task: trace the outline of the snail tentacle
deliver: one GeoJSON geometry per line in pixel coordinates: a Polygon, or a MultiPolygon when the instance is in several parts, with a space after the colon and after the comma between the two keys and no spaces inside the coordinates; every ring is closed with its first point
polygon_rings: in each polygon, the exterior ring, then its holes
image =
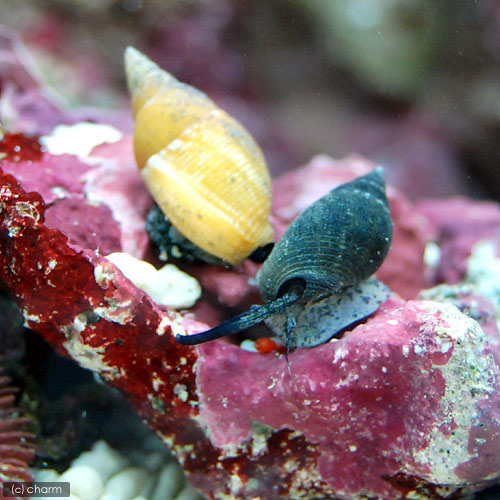
{"type": "Polygon", "coordinates": [[[291,341],[291,334],[297,324],[296,319],[293,315],[289,314],[287,314],[286,333],[286,345],[285,358],[288,365],[288,358],[290,349],[291,341]]]}
{"type": "Polygon", "coordinates": [[[194,345],[213,340],[245,330],[263,321],[269,317],[280,312],[297,301],[301,296],[300,292],[294,290],[277,299],[255,307],[250,310],[232,318],[207,331],[192,335],[176,335],[177,342],[183,345],[194,345]]]}

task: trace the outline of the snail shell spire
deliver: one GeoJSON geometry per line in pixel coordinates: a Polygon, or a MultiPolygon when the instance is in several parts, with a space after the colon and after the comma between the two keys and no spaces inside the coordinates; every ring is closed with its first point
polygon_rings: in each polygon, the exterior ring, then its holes
{"type": "Polygon", "coordinates": [[[289,287],[302,283],[304,289],[302,299],[307,302],[320,300],[343,289],[354,285],[370,277],[382,263],[389,249],[392,236],[392,222],[385,192],[385,181],[382,167],[378,167],[371,172],[353,181],[339,186],[304,210],[292,223],[269,255],[258,275],[258,283],[262,296],[266,301],[275,299],[283,295],[289,287]]]}
{"type": "Polygon", "coordinates": [[[134,120],[134,152],[144,183],[167,218],[185,237],[207,252],[231,264],[238,264],[256,249],[271,242],[273,233],[269,220],[271,197],[270,178],[262,152],[254,140],[242,125],[221,109],[201,91],[177,80],[134,48],[128,47],[125,53],[125,66],[128,86],[132,97],[134,120]]]}

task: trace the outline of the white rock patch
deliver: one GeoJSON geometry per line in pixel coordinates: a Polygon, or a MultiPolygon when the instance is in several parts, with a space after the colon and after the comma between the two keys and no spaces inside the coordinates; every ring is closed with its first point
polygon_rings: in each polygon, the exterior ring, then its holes
{"type": "Polygon", "coordinates": [[[57,155],[70,154],[85,158],[90,154],[94,147],[104,143],[110,143],[119,141],[123,135],[119,130],[109,125],[84,122],[72,125],[58,125],[53,129],[51,134],[40,137],[40,142],[47,150],[50,154],[57,155]]]}
{"type": "Polygon", "coordinates": [[[99,374],[114,377],[120,376],[119,372],[117,368],[109,365],[104,361],[104,352],[102,348],[93,348],[83,342],[81,334],[88,326],[87,319],[84,314],[79,314],[71,324],[61,326],[61,330],[64,332],[67,340],[62,344],[72,358],[78,362],[81,366],[99,374]]]}
{"type": "Polygon", "coordinates": [[[470,283],[474,285],[477,293],[490,299],[497,308],[497,314],[500,327],[500,257],[496,254],[500,244],[499,240],[484,240],[477,243],[473,248],[470,256],[467,262],[467,274],[465,280],[466,283],[470,283]]]}
{"type": "Polygon", "coordinates": [[[201,287],[197,280],[180,270],[174,264],[167,264],[158,270],[150,264],[125,253],[117,252],[106,256],[107,259],[117,266],[124,275],[136,286],[141,289],[149,295],[153,301],[162,306],[167,306],[177,309],[182,309],[192,307],[201,295],[201,287]]]}

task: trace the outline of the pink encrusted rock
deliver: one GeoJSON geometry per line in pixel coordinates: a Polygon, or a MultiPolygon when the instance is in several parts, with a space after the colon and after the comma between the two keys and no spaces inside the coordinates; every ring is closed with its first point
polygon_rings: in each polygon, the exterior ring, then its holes
{"type": "Polygon", "coordinates": [[[496,203],[485,201],[475,201],[458,197],[445,200],[428,200],[417,203],[415,207],[415,212],[425,217],[434,228],[435,234],[434,239],[440,250],[440,258],[433,270],[433,278],[434,283],[444,282],[449,283],[457,283],[465,277],[468,259],[475,244],[481,240],[497,237],[500,230],[500,206],[496,203]]]}
{"type": "Polygon", "coordinates": [[[251,284],[251,277],[256,275],[259,266],[248,260],[237,267],[230,269],[224,269],[216,266],[194,265],[190,266],[190,273],[194,275],[200,282],[205,289],[216,295],[220,303],[224,304],[230,307],[240,307],[244,308],[256,303],[260,302],[260,295],[256,286],[251,284]]]}
{"type": "Polygon", "coordinates": [[[86,198],[95,203],[107,206],[111,210],[114,220],[119,223],[121,235],[120,245],[123,251],[138,258],[143,258],[149,244],[149,239],[145,230],[145,217],[152,204],[152,199],[145,189],[133,156],[133,138],[129,132],[116,142],[100,144],[94,148],[87,159],[94,167],[83,176],[85,184],[84,191],[86,198]]]}
{"type": "MultiPolygon", "coordinates": [[[[139,258],[143,257],[149,244],[145,228],[145,216],[152,202],[150,197],[144,188],[132,155],[132,139],[130,135],[126,135],[116,143],[104,144],[85,156],[77,156],[73,154],[54,154],[42,149],[40,161],[8,156],[2,160],[2,170],[15,176],[25,190],[38,192],[48,206],[45,212],[45,220],[48,227],[60,229],[68,238],[71,244],[83,248],[97,250],[103,255],[118,251],[123,251],[139,258]]],[[[85,140],[85,133],[75,130],[75,139],[81,134],[81,141],[85,140]]]]}
{"type": "Polygon", "coordinates": [[[463,263],[466,268],[464,280],[457,284],[451,284],[445,283],[428,290],[424,290],[419,294],[419,298],[449,302],[455,305],[468,316],[476,320],[481,326],[488,337],[491,348],[497,362],[500,365],[500,233],[494,237],[481,240],[472,246],[471,254],[463,263]]]}
{"type": "MultiPolygon", "coordinates": [[[[284,359],[252,354],[224,342],[215,342],[200,346],[197,376],[200,401],[200,420],[213,444],[221,449],[222,456],[233,456],[248,445],[255,457],[268,453],[267,437],[282,429],[292,429],[315,447],[319,455],[315,467],[306,468],[312,489],[325,482],[335,497],[345,499],[377,498],[398,499],[409,493],[416,478],[421,482],[421,495],[407,498],[447,498],[445,493],[473,491],[472,483],[493,480],[500,475],[500,372],[490,352],[483,332],[477,323],[460,313],[454,306],[432,302],[407,302],[393,298],[368,323],[359,326],[336,342],[330,342],[311,350],[297,350],[290,354],[289,370],[284,359]],[[430,484],[441,485],[441,494],[434,491],[430,484]]],[[[272,488],[274,479],[262,477],[251,487],[263,492],[272,488]]],[[[249,496],[249,484],[239,484],[239,493],[246,490],[249,496]]],[[[286,490],[294,499],[293,480],[286,490]]],[[[290,457],[290,468],[297,468],[296,458],[290,457]]],[[[281,453],[288,453],[285,442],[281,453]]]]}
{"type": "Polygon", "coordinates": [[[454,285],[443,284],[430,289],[424,290],[419,294],[419,299],[430,300],[450,303],[454,305],[464,314],[478,322],[487,337],[490,349],[498,365],[500,366],[500,336],[499,325],[496,318],[500,316],[499,306],[495,307],[496,300],[482,291],[480,287],[475,284],[469,283],[462,283],[454,285]]]}

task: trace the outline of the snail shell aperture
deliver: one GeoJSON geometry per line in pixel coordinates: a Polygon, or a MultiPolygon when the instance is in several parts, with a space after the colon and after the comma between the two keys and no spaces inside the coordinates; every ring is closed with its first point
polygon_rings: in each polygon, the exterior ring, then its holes
{"type": "Polygon", "coordinates": [[[378,167],[368,174],[336,188],[304,210],[292,223],[271,252],[257,276],[257,283],[265,304],[235,317],[208,331],[190,336],[177,336],[177,340],[183,344],[193,345],[243,330],[271,317],[270,323],[275,332],[285,340],[288,347],[310,347],[326,341],[341,329],[375,311],[380,303],[388,297],[389,292],[385,286],[369,278],[380,267],[388,252],[392,236],[392,222],[385,192],[385,184],[382,166],[378,167]],[[334,308],[351,297],[355,297],[346,310],[345,306],[332,323],[332,328],[323,325],[321,335],[314,331],[314,318],[325,318],[325,307],[334,308]],[[304,325],[296,320],[302,316],[304,325]],[[298,335],[292,335],[295,329],[298,335]]]}
{"type": "Polygon", "coordinates": [[[202,92],[177,80],[134,48],[128,47],[124,53],[128,87],[132,96],[134,119],[134,152],[144,183],[166,217],[182,235],[206,252],[230,264],[238,264],[257,249],[271,243],[273,233],[269,220],[271,198],[270,178],[262,152],[252,137],[241,124],[218,107],[202,92]]]}

